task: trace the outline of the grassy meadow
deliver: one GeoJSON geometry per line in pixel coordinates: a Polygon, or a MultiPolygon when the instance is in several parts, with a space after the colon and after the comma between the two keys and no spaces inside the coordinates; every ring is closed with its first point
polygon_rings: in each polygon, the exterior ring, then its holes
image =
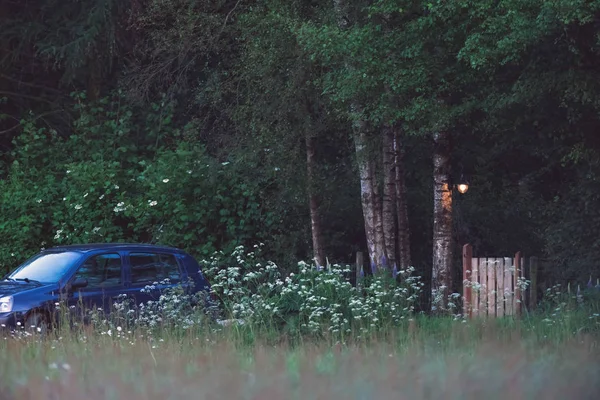
{"type": "Polygon", "coordinates": [[[333,338],[311,339],[278,337],[274,334],[261,337],[249,324],[217,328],[190,328],[184,332],[163,326],[151,335],[140,331],[127,331],[119,327],[109,331],[98,331],[90,327],[58,331],[43,337],[33,334],[6,334],[0,343],[0,393],[4,399],[226,399],[498,399],[502,398],[525,399],[595,399],[600,388],[600,352],[597,322],[592,318],[575,314],[552,325],[540,318],[459,321],[454,318],[417,317],[392,330],[358,338],[351,334],[342,342],[333,338]]]}
{"type": "Polygon", "coordinates": [[[302,261],[295,270],[282,271],[276,264],[259,260],[256,248],[248,253],[240,247],[230,257],[220,254],[203,262],[205,274],[212,284],[212,293],[220,300],[220,313],[199,305],[198,298],[175,287],[154,300],[138,306],[124,297],[106,317],[101,310],[89,310],[89,325],[70,318],[72,309],[60,306],[62,325],[44,334],[23,328],[15,333],[0,333],[0,397],[4,399],[83,399],[100,400],[129,399],[429,399],[596,399],[600,390],[600,286],[574,295],[557,287],[550,288],[533,312],[524,311],[520,317],[466,319],[460,313],[462,301],[457,293],[449,296],[448,306],[433,317],[414,311],[423,284],[413,271],[399,271],[400,281],[380,276],[364,281],[358,290],[345,279],[350,267],[332,266],[318,272],[302,261]],[[220,317],[236,323],[219,323],[220,317]]]}

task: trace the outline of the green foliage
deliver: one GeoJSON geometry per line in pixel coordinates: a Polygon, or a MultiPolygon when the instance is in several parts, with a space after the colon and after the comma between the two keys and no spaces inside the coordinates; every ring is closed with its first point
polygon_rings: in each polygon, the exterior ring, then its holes
{"type": "Polygon", "coordinates": [[[14,3],[5,7],[7,17],[0,19],[2,26],[0,37],[2,41],[13,45],[0,62],[6,67],[5,71],[10,71],[10,62],[26,60],[42,69],[58,71],[62,72],[60,77],[63,84],[69,84],[84,78],[84,74],[90,73],[93,77],[94,83],[100,83],[103,77],[109,75],[114,65],[115,57],[123,45],[122,38],[119,34],[124,25],[124,17],[129,7],[129,1],[100,0],[70,1],[45,0],[36,2],[14,3]],[[89,68],[88,72],[81,71],[85,66],[89,68]]]}
{"type": "Polygon", "coordinates": [[[422,286],[419,277],[413,276],[414,269],[400,271],[401,279],[395,280],[385,276],[379,276],[364,281],[364,291],[352,286],[348,279],[352,271],[348,266],[329,265],[326,270],[318,270],[304,262],[299,262],[296,269],[289,269],[287,274],[272,261],[261,261],[261,245],[248,252],[241,245],[229,255],[221,252],[202,262],[203,271],[211,283],[213,292],[219,297],[226,316],[240,320],[261,332],[280,332],[291,337],[321,337],[325,335],[342,339],[352,333],[367,335],[387,331],[414,315],[414,307],[422,286]]]}
{"type": "Polygon", "coordinates": [[[451,131],[454,170],[471,176],[471,189],[455,201],[455,246],[472,242],[479,255],[512,255],[516,250],[549,259],[548,280],[584,280],[597,271],[600,254],[597,201],[600,152],[598,137],[600,50],[597,30],[600,2],[579,0],[434,1],[386,0],[348,2],[349,29],[339,30],[332,1],[201,2],[154,0],[145,3],[109,0],[4,2],[0,7],[0,46],[6,56],[0,60],[0,234],[0,265],[11,267],[41,247],[78,241],[153,241],[182,246],[196,254],[210,255],[215,250],[231,251],[238,244],[263,241],[280,265],[291,265],[310,254],[310,229],[307,202],[304,138],[316,137],[318,166],[315,188],[319,194],[328,259],[350,261],[365,246],[358,182],[351,142],[351,121],[366,121],[375,142],[383,123],[396,122],[406,135],[406,161],[413,258],[426,271],[431,261],[431,146],[426,138],[437,129],[451,131]],[[92,99],[116,86],[124,91],[92,103],[80,92],[69,98],[68,91],[86,89],[92,99]],[[348,113],[348,103],[357,100],[365,107],[360,115],[348,113]]]}
{"type": "Polygon", "coordinates": [[[276,226],[277,221],[273,215],[261,207],[263,182],[245,179],[245,165],[215,161],[198,143],[185,141],[187,127],[181,129],[171,126],[172,107],[165,100],[147,112],[129,107],[118,94],[114,99],[104,99],[90,106],[80,103],[77,107],[78,118],[74,121],[73,133],[67,138],[23,120],[23,132],[15,140],[8,180],[0,182],[2,197],[0,231],[5,238],[0,249],[0,265],[13,266],[40,248],[65,243],[132,241],[163,243],[184,248],[196,255],[209,255],[217,249],[232,249],[239,244],[266,239],[276,226]]]}

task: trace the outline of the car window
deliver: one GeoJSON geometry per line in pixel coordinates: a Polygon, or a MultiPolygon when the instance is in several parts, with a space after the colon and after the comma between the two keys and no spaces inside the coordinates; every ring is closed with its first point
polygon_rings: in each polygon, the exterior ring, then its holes
{"type": "Polygon", "coordinates": [[[102,254],[91,257],[85,261],[76,273],[75,278],[85,278],[88,282],[87,288],[103,288],[119,286],[122,282],[121,275],[122,264],[120,255],[116,253],[112,254],[102,254]]]}
{"type": "Polygon", "coordinates": [[[168,279],[171,283],[175,283],[179,281],[181,277],[178,263],[174,255],[169,254],[151,253],[130,253],[131,275],[131,284],[150,284],[168,279]]]}
{"type": "Polygon", "coordinates": [[[55,253],[38,254],[25,262],[9,275],[8,278],[15,279],[26,279],[38,281],[44,283],[55,283],[64,278],[64,276],[71,268],[82,256],[79,252],[59,252],[55,253]]]}

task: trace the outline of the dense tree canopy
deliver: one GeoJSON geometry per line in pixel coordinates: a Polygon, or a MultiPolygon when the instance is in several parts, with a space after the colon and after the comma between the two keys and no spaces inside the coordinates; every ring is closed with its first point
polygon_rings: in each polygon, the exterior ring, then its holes
{"type": "MultiPolygon", "coordinates": [[[[436,133],[447,134],[448,175],[453,183],[463,174],[471,180],[468,193],[453,196],[451,235],[454,265],[460,265],[459,246],[472,242],[478,255],[508,256],[519,250],[546,259],[548,280],[586,279],[600,273],[600,135],[600,1],[566,0],[447,1],[237,0],[202,1],[186,0],[40,0],[24,2],[1,0],[0,11],[0,266],[11,268],[40,248],[67,242],[120,240],[158,242],[182,247],[197,255],[263,241],[273,257],[284,262],[312,258],[316,220],[324,255],[331,261],[351,262],[357,250],[372,253],[370,235],[377,233],[377,223],[410,234],[411,263],[426,276],[431,275],[434,220],[433,163],[436,133]],[[388,166],[386,133],[391,131],[402,161],[401,169],[406,188],[392,199],[406,199],[408,223],[386,217],[388,166]],[[384,207],[369,216],[368,207],[384,207]],[[368,157],[361,156],[363,140],[368,157]]],[[[394,260],[401,250],[390,250],[387,241],[384,254],[394,260]]]]}

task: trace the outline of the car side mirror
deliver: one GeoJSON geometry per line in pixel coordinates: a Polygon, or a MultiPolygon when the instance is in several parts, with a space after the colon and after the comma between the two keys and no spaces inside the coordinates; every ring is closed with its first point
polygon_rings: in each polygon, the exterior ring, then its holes
{"type": "Polygon", "coordinates": [[[73,290],[74,290],[86,287],[88,284],[88,283],[87,279],[83,278],[76,278],[70,285],[70,289],[73,290]]]}

